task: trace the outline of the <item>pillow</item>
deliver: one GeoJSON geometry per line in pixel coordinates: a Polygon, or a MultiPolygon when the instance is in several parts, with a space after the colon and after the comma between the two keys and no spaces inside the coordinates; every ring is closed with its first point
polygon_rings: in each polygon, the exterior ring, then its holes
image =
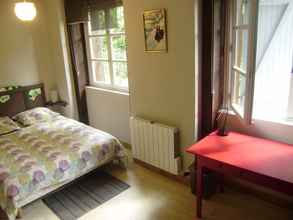
{"type": "Polygon", "coordinates": [[[10,133],[19,129],[21,128],[12,120],[8,117],[0,117],[0,136],[6,134],[10,133]]]}
{"type": "Polygon", "coordinates": [[[60,115],[59,113],[54,112],[47,108],[42,107],[38,107],[36,108],[22,112],[13,117],[13,119],[25,126],[29,126],[40,122],[50,121],[60,115]]]}

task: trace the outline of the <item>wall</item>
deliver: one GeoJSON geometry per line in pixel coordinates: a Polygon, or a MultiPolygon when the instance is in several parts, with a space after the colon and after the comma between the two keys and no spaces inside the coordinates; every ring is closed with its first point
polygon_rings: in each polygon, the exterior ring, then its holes
{"type": "Polygon", "coordinates": [[[68,103],[68,106],[64,110],[64,114],[69,117],[73,118],[78,119],[78,117],[73,80],[70,58],[69,46],[68,42],[66,22],[65,20],[64,1],[62,0],[46,0],[42,3],[46,9],[46,30],[49,37],[49,44],[52,61],[51,61],[53,68],[52,72],[54,73],[54,81],[58,90],[60,98],[68,103]]]}
{"type": "MultiPolygon", "coordinates": [[[[45,75],[49,75],[50,69],[49,54],[46,35],[40,27],[44,26],[44,13],[41,7],[38,12],[38,16],[33,22],[25,23],[17,19],[14,13],[14,3],[10,0],[0,0],[0,24],[2,29],[1,33],[0,50],[0,86],[4,86],[14,84],[27,85],[37,83],[43,80],[45,75]],[[42,50],[38,50],[37,48],[43,48],[42,50]],[[38,73],[42,72],[42,74],[38,73]]],[[[54,86],[52,81],[46,78],[48,87],[52,87],[54,86]]]]}
{"type": "MultiPolygon", "coordinates": [[[[184,153],[184,149],[194,141],[195,133],[195,85],[196,64],[195,59],[196,38],[194,9],[196,0],[187,0],[179,3],[175,0],[124,0],[126,27],[128,42],[128,59],[130,90],[130,110],[132,115],[138,116],[168,124],[178,127],[181,132],[181,145],[185,168],[190,164],[193,158],[184,153]],[[168,53],[144,53],[144,39],[142,19],[142,11],[156,8],[167,8],[168,38],[169,49],[168,53]]],[[[28,23],[20,22],[15,16],[13,10],[13,3],[9,0],[1,0],[0,6],[1,26],[6,31],[1,33],[0,52],[0,85],[15,84],[32,84],[41,81],[45,82],[47,91],[53,88],[57,88],[62,99],[70,103],[65,114],[75,118],[76,112],[70,67],[66,37],[66,31],[64,19],[63,0],[36,0],[38,15],[35,21],[28,23]]]]}
{"type": "Polygon", "coordinates": [[[125,93],[110,91],[104,89],[100,89],[92,87],[87,87],[86,90],[88,109],[90,125],[98,129],[102,130],[111,134],[118,138],[122,141],[126,143],[130,143],[130,138],[129,111],[129,94],[125,93]]]}
{"type": "Polygon", "coordinates": [[[178,2],[178,0],[124,0],[125,17],[128,46],[128,65],[130,92],[130,110],[132,115],[141,117],[178,127],[180,129],[181,141],[181,150],[184,157],[184,167],[186,168],[191,162],[193,158],[184,153],[184,149],[194,141],[195,135],[194,127],[195,111],[195,36],[195,18],[194,14],[195,4],[195,0],[187,0],[178,2]],[[144,38],[142,14],[144,10],[156,9],[163,8],[167,9],[168,32],[168,53],[148,53],[144,52],[144,38]]]}
{"type": "Polygon", "coordinates": [[[52,89],[57,89],[62,100],[66,100],[69,104],[64,113],[70,117],[76,117],[76,109],[74,101],[74,93],[71,85],[72,81],[70,65],[68,57],[68,48],[66,38],[66,28],[65,24],[63,0],[35,0],[37,11],[37,15],[34,21],[28,22],[22,22],[14,15],[14,2],[10,0],[0,0],[0,24],[3,31],[1,31],[0,52],[0,86],[4,86],[13,84],[20,85],[29,85],[41,82],[45,82],[46,95],[52,89]]]}

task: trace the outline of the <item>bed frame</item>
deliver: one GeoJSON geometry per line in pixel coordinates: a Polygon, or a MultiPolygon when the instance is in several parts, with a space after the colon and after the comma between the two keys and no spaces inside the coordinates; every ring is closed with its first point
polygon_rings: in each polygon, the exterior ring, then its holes
{"type": "Polygon", "coordinates": [[[41,84],[37,84],[29,86],[18,87],[18,88],[7,91],[0,92],[0,117],[7,116],[11,117],[21,112],[37,107],[43,107],[46,105],[46,101],[44,89],[44,83],[39,83],[41,84]]]}

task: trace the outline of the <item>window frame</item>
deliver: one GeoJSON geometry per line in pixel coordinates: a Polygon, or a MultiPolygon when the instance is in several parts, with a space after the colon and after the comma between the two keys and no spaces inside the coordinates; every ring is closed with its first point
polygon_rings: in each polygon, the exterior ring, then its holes
{"type": "Polygon", "coordinates": [[[254,85],[256,61],[257,32],[257,28],[258,8],[259,0],[249,0],[250,2],[249,11],[250,9],[249,20],[249,24],[245,25],[237,25],[237,0],[230,1],[231,5],[230,18],[229,32],[230,30],[229,39],[230,44],[229,63],[229,74],[228,78],[229,80],[229,84],[227,89],[229,94],[228,103],[233,112],[247,124],[251,124],[252,122],[253,99],[254,91],[254,85]],[[246,71],[240,70],[242,69],[235,65],[236,50],[237,42],[236,43],[237,30],[240,30],[245,28],[248,32],[248,43],[247,62],[246,71]],[[234,85],[234,81],[236,73],[246,76],[245,82],[244,104],[242,113],[237,105],[233,104],[234,85]]]}
{"type": "MultiPolygon", "coordinates": [[[[90,86],[93,86],[99,88],[106,89],[114,91],[123,92],[129,93],[129,81],[128,83],[128,87],[119,86],[114,83],[114,78],[113,63],[117,62],[121,62],[126,64],[127,72],[127,81],[128,79],[128,68],[127,47],[126,50],[126,59],[124,60],[113,59],[112,52],[112,37],[117,36],[124,36],[125,38],[125,43],[127,46],[126,38],[126,34],[125,30],[124,32],[111,33],[109,28],[107,27],[105,30],[105,34],[90,34],[89,31],[90,19],[90,15],[89,17],[89,21],[84,25],[85,27],[85,34],[86,48],[88,64],[89,74],[90,86]],[[96,58],[92,58],[91,52],[90,39],[96,37],[105,37],[107,41],[107,51],[108,59],[96,58]],[[94,73],[92,64],[96,61],[101,61],[108,62],[109,68],[110,85],[101,81],[96,81],[94,78],[94,73]]],[[[110,13],[111,8],[105,8],[107,9],[102,9],[105,13],[105,21],[107,25],[109,23],[109,19],[110,13]]],[[[122,7],[124,6],[120,6],[118,7],[122,7]]]]}

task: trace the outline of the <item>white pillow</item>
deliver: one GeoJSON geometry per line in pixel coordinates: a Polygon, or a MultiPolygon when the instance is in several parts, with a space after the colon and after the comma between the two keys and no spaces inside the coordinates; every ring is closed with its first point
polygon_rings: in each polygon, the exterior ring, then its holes
{"type": "Polygon", "coordinates": [[[43,107],[38,107],[36,108],[22,112],[13,117],[13,119],[25,126],[29,126],[40,122],[50,121],[60,115],[59,113],[54,112],[51,110],[47,108],[43,107]]]}

